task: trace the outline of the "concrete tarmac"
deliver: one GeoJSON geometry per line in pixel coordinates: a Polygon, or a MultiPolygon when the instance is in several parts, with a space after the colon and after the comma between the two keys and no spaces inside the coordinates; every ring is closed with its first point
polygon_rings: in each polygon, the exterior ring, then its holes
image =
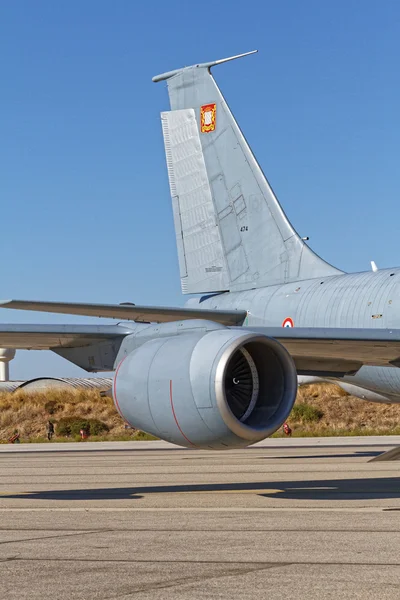
{"type": "Polygon", "coordinates": [[[338,438],[327,441],[311,439],[269,440],[252,448],[224,452],[185,450],[160,442],[140,442],[125,444],[68,444],[0,446],[0,598],[10,600],[68,600],[249,599],[290,599],[321,600],[328,599],[396,600],[400,599],[400,461],[368,462],[394,445],[394,438],[338,438]]]}

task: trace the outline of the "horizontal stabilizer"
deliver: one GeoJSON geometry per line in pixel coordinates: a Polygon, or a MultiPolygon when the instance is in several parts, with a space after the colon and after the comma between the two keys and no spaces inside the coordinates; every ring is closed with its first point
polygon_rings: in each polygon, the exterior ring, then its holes
{"type": "Polygon", "coordinates": [[[139,322],[168,322],[192,319],[204,319],[229,326],[243,323],[247,313],[243,311],[229,310],[216,310],[167,307],[156,307],[116,304],[95,304],[56,302],[13,300],[0,301],[0,308],[4,308],[76,315],[109,318],[139,322]]]}

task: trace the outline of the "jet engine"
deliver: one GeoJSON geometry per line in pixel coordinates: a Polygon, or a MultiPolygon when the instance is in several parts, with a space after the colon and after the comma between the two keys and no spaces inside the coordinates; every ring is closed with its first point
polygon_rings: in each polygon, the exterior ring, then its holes
{"type": "Polygon", "coordinates": [[[179,445],[189,447],[223,449],[246,446],[268,437],[282,425],[291,411],[297,392],[297,374],[292,358],[283,346],[275,340],[264,335],[245,332],[235,329],[223,328],[208,332],[192,330],[180,335],[151,339],[128,354],[120,363],[116,371],[113,389],[114,402],[122,417],[132,426],[179,445]]]}

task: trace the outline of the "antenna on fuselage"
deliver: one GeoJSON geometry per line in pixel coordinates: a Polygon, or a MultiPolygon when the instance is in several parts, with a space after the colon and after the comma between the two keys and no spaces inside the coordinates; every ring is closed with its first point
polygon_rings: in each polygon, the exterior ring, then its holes
{"type": "Polygon", "coordinates": [[[371,261],[371,267],[373,272],[377,272],[379,270],[375,262],[376,261],[371,261]]]}

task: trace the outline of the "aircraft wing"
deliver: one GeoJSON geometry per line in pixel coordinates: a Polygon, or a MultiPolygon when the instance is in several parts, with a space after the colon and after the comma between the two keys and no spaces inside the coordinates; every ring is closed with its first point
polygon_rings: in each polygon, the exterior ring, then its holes
{"type": "Polygon", "coordinates": [[[96,304],[14,300],[0,301],[0,308],[28,310],[96,317],[111,318],[122,320],[132,320],[136,322],[168,322],[192,319],[204,319],[228,326],[241,324],[247,315],[247,311],[233,310],[219,310],[166,307],[137,306],[129,303],[123,304],[96,304]]]}
{"type": "Polygon", "coordinates": [[[298,374],[311,375],[341,376],[357,372],[363,365],[376,366],[389,366],[400,367],[400,329],[393,329],[331,328],[302,328],[263,327],[259,328],[245,328],[252,331],[262,333],[276,339],[285,346],[293,358],[297,368],[298,374]]]}
{"type": "MultiPolygon", "coordinates": [[[[378,329],[312,328],[254,327],[242,329],[267,335],[276,339],[284,345],[293,358],[299,374],[311,374],[331,376],[340,376],[357,372],[363,365],[400,367],[400,329],[378,329]]],[[[109,340],[117,341],[132,333],[132,329],[122,325],[48,325],[0,324],[0,347],[19,349],[51,349],[66,354],[62,349],[83,348],[109,340]]]]}
{"type": "Polygon", "coordinates": [[[83,326],[79,325],[50,325],[0,324],[0,347],[19,349],[31,349],[40,350],[62,348],[79,348],[92,345],[102,341],[121,339],[133,331],[120,325],[87,325],[83,326]]]}

